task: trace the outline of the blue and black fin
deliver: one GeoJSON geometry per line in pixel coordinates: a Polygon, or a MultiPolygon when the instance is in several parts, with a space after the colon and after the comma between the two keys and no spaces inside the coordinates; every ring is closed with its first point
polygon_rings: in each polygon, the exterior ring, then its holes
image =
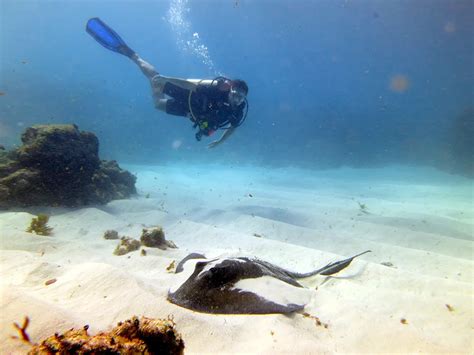
{"type": "Polygon", "coordinates": [[[108,49],[126,56],[131,58],[135,53],[115,31],[98,18],[92,18],[88,20],[86,27],[86,31],[98,42],[103,46],[108,49]]]}

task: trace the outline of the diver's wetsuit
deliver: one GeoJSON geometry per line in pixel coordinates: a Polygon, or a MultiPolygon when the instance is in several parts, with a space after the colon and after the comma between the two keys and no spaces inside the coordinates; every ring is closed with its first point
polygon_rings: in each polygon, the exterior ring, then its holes
{"type": "Polygon", "coordinates": [[[190,91],[177,86],[171,83],[166,83],[162,92],[172,98],[166,102],[166,112],[173,115],[189,117],[200,129],[201,135],[210,135],[216,130],[226,126],[237,127],[241,122],[244,116],[245,102],[235,108],[228,103],[228,97],[230,89],[229,79],[219,78],[208,84],[199,84],[194,92],[190,96],[190,91]]]}
{"type": "MultiPolygon", "coordinates": [[[[197,88],[192,92],[190,98],[190,90],[181,87],[171,82],[166,82],[166,77],[161,77],[152,65],[141,58],[135,52],[132,59],[150,81],[155,102],[162,101],[164,94],[170,97],[166,102],[165,112],[172,115],[189,117],[199,129],[196,137],[199,141],[203,135],[209,136],[216,130],[230,125],[230,127],[237,127],[243,122],[246,105],[245,101],[237,107],[233,107],[228,101],[229,92],[231,87],[230,80],[223,77],[220,77],[213,80],[203,80],[197,83],[197,88]],[[156,91],[155,86],[159,82],[159,78],[165,78],[165,83],[162,90],[156,91]]],[[[190,80],[196,82],[195,78],[190,80]]]]}

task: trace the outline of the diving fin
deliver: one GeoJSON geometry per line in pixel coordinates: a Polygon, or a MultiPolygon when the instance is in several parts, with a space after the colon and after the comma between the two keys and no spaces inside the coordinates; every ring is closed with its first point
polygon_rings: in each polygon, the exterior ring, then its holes
{"type": "Polygon", "coordinates": [[[88,20],[86,27],[86,31],[98,42],[103,46],[108,49],[126,56],[131,58],[135,53],[115,31],[98,18],[92,18],[88,20]]]}

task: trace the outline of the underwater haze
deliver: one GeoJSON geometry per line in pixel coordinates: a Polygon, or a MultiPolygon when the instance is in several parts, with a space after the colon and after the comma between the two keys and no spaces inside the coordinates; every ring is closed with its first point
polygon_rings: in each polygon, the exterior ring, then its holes
{"type": "Polygon", "coordinates": [[[187,354],[473,354],[474,281],[474,1],[465,0],[0,0],[0,354],[64,351],[121,348],[126,334],[112,329],[118,322],[156,348],[155,340],[179,334],[187,354]],[[223,113],[236,132],[215,146],[223,130],[197,140],[195,134],[213,127],[213,115],[223,113]],[[219,77],[244,80],[248,85],[248,114],[240,126],[240,112],[245,116],[245,85],[238,81],[215,80],[220,86],[192,86],[175,78],[212,79],[219,77]],[[161,112],[163,93],[179,101],[182,117],[161,112]],[[173,324],[162,338],[145,325],[173,324]],[[192,126],[193,107],[199,107],[200,131],[192,126]],[[160,77],[134,53],[155,67],[160,77]]]}
{"type": "Polygon", "coordinates": [[[291,165],[318,168],[383,166],[393,164],[412,164],[433,166],[466,175],[472,175],[473,93],[473,56],[474,12],[471,0],[441,1],[284,1],[228,0],[112,1],[45,1],[1,0],[0,142],[7,146],[18,144],[21,132],[29,125],[43,123],[76,123],[80,129],[92,131],[99,136],[102,157],[133,163],[158,163],[178,161],[224,162],[281,166],[291,165]],[[230,140],[211,152],[205,145],[213,139],[195,140],[191,121],[185,118],[167,115],[154,109],[148,82],[131,61],[98,45],[85,31],[85,23],[91,17],[99,17],[119,33],[129,46],[164,75],[186,78],[213,78],[219,76],[244,79],[249,85],[249,109],[247,119],[230,140]]]}

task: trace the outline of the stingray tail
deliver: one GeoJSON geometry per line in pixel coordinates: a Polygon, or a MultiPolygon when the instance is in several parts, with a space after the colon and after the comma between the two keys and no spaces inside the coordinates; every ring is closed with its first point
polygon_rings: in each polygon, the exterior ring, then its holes
{"type": "Polygon", "coordinates": [[[331,263],[317,270],[310,272],[302,274],[296,274],[295,277],[300,278],[304,278],[320,274],[320,275],[329,276],[341,271],[342,270],[349,266],[353,259],[366,253],[371,252],[371,250],[367,250],[350,258],[343,260],[331,263]]]}

